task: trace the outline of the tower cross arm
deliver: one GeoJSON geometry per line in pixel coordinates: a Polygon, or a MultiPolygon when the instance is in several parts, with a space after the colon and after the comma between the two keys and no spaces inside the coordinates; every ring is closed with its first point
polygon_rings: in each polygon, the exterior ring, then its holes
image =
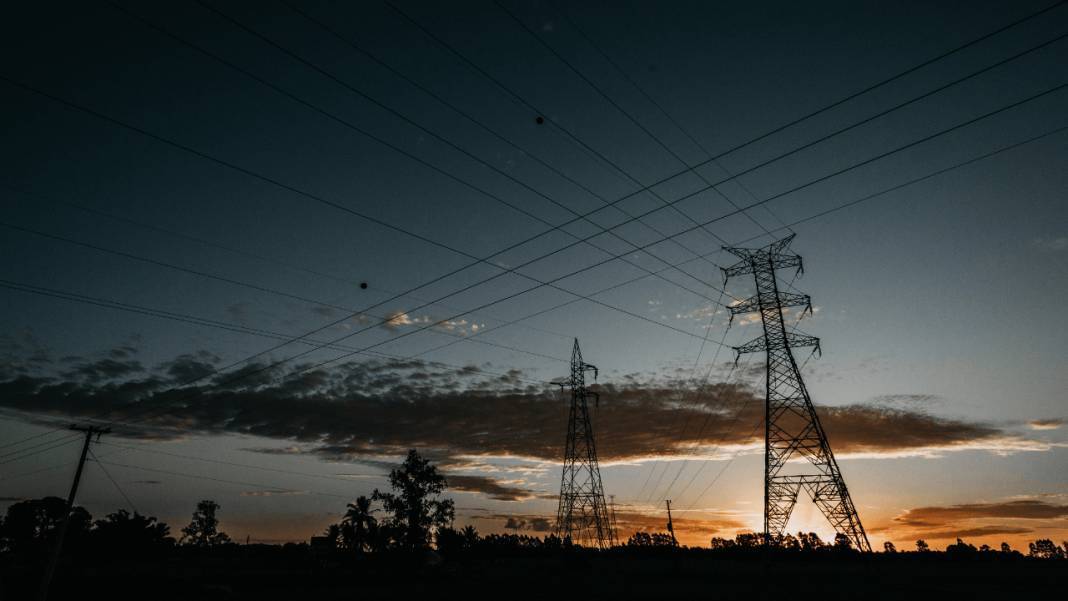
{"type": "Polygon", "coordinates": [[[769,350],[780,350],[784,348],[815,347],[816,351],[820,353],[820,341],[817,337],[789,332],[782,338],[771,338],[769,342],[767,337],[763,336],[754,339],[738,347],[732,347],[739,358],[741,354],[757,352],[765,352],[769,350]]]}
{"type": "MultiPolygon", "coordinates": [[[[760,311],[762,306],[774,306],[776,303],[776,296],[772,293],[764,293],[755,295],[729,307],[732,316],[760,311]]],[[[789,307],[805,307],[807,311],[811,311],[811,298],[809,295],[784,292],[780,292],[777,297],[779,305],[784,308],[789,307]]]]}

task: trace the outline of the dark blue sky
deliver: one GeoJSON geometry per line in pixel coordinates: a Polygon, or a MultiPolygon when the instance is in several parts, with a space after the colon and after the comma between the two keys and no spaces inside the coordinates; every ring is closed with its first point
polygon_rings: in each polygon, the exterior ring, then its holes
{"type": "MultiPolygon", "coordinates": [[[[442,363],[436,370],[475,365],[491,375],[520,369],[522,386],[564,376],[572,336],[609,382],[724,379],[733,353],[716,353],[717,343],[740,344],[760,330],[737,323],[724,339],[726,316],[716,305],[751,293],[741,280],[721,292],[722,243],[762,246],[795,222],[1025,140],[1040,139],[793,227],[808,272],[793,285],[812,296],[817,310],[801,327],[823,339],[824,357],[806,364],[816,404],[843,407],[910,398],[917,415],[981,425],[1001,433],[983,440],[880,447],[878,458],[856,459],[857,498],[894,500],[867,503],[884,520],[913,505],[1068,492],[1058,430],[1027,427],[1028,421],[1065,418],[1065,318],[1057,303],[1068,292],[1067,91],[1056,91],[794,192],[787,191],[1066,83],[1068,8],[1056,8],[808,120],[710,162],[721,153],[1047,6],[1038,2],[856,3],[727,5],[715,3],[397,3],[301,3],[297,12],[281,3],[172,2],[119,9],[107,3],[19,6],[3,25],[2,93],[3,311],[0,317],[6,380],[20,374],[91,386],[148,377],[181,356],[209,352],[217,368],[278,344],[247,329],[293,337],[353,313],[362,314],[317,336],[324,341],[366,328],[342,345],[442,363]],[[988,466],[977,478],[991,484],[937,497],[920,495],[945,468],[923,477],[917,456],[944,455],[940,462],[978,462],[992,454],[1036,469],[1033,481],[1007,479],[1019,464],[988,466]],[[502,271],[484,262],[377,307],[383,301],[481,258],[510,269],[646,212],[642,218],[436,303],[428,303],[502,271]],[[1048,41],[1041,48],[756,170],[757,165],[1048,41]],[[148,309],[154,316],[28,293],[25,288],[148,309]],[[139,366],[93,376],[77,369],[109,357],[139,366]],[[654,245],[662,238],[774,196],[764,205],[654,245]],[[498,329],[498,325],[631,280],[616,288],[498,329]],[[661,184],[552,232],[558,226],[660,180],[661,184]],[[745,175],[657,211],[656,207],[743,171],[745,175]],[[888,485],[888,477],[910,470],[922,475],[907,487],[888,485]],[[232,330],[161,318],[160,312],[228,325],[232,330]],[[520,295],[523,290],[603,261],[593,268],[520,295]],[[531,242],[496,256],[497,251],[548,231],[531,242]]],[[[208,453],[313,442],[284,430],[248,441],[258,431],[199,426],[180,452],[208,453]]],[[[633,502],[650,466],[621,450],[605,485],[633,502]]],[[[253,506],[248,498],[230,502],[258,531],[278,533],[297,505],[253,506]]],[[[3,488],[5,497],[59,492],[68,475],[58,469],[3,488]]],[[[165,503],[151,490],[143,492],[147,509],[172,516],[203,495],[229,495],[203,482],[187,498],[165,503]]],[[[40,432],[24,404],[12,403],[3,438],[15,440],[40,432]]],[[[716,511],[747,498],[756,470],[740,465],[734,493],[701,500],[716,511]]],[[[555,469],[550,461],[536,477],[497,472],[496,479],[551,490],[555,469]]],[[[27,470],[63,459],[66,447],[0,467],[27,470]]],[[[541,461],[539,454],[488,448],[485,457],[507,466],[506,455],[541,461]]],[[[326,361],[343,351],[323,348],[301,358],[301,366],[326,361]]],[[[551,502],[531,498],[521,511],[544,514],[551,502]]],[[[310,347],[293,344],[268,354],[280,360],[310,347]]],[[[238,461],[277,461],[274,456],[234,451],[238,461]]],[[[63,408],[84,416],[73,394],[63,408]]],[[[314,515],[344,507],[333,499],[314,515]]],[[[323,467],[313,453],[299,465],[323,467]]]]}

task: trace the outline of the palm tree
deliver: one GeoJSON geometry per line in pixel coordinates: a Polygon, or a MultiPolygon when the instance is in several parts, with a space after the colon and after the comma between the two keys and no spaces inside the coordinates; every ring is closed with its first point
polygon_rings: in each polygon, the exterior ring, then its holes
{"type": "Polygon", "coordinates": [[[475,547],[479,540],[479,536],[476,529],[471,525],[466,525],[461,531],[461,535],[464,541],[464,547],[470,549],[475,547]]]}
{"type": "Polygon", "coordinates": [[[345,533],[350,540],[349,547],[359,553],[369,549],[377,526],[377,519],[372,515],[376,510],[371,509],[371,499],[365,496],[360,496],[352,503],[348,504],[348,509],[343,519],[343,523],[347,528],[345,533]]]}

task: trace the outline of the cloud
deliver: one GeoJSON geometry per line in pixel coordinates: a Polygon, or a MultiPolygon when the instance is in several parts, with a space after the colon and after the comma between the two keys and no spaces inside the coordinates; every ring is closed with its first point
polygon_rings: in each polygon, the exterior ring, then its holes
{"type": "Polygon", "coordinates": [[[1032,532],[1034,529],[1019,527],[996,525],[953,529],[924,532],[920,535],[932,540],[993,536],[1011,534],[1024,534],[1032,532]]]}
{"type": "Polygon", "coordinates": [[[1064,419],[1054,418],[1056,419],[1038,419],[1029,421],[1028,424],[1032,430],[1055,430],[1064,425],[1065,421],[1064,419]]]}
{"type": "Polygon", "coordinates": [[[1048,251],[1062,251],[1068,249],[1068,237],[1064,236],[1059,236],[1055,237],[1039,237],[1032,240],[1033,245],[1041,249],[1048,251]]]}
{"type": "Polygon", "coordinates": [[[242,491],[239,496],[246,497],[263,497],[286,496],[295,496],[308,494],[307,491],[291,490],[257,490],[253,491],[242,491]]]}
{"type": "Polygon", "coordinates": [[[503,527],[509,530],[524,530],[539,533],[548,533],[553,531],[553,523],[551,519],[547,517],[529,516],[525,518],[519,518],[512,516],[508,516],[503,527]]]}
{"type": "Polygon", "coordinates": [[[893,518],[888,524],[870,529],[872,533],[904,538],[947,539],[1027,534],[1035,531],[1035,527],[1052,528],[1068,528],[1068,506],[1033,498],[993,502],[960,504],[943,506],[927,506],[910,509],[893,518]]]}
{"type": "Polygon", "coordinates": [[[144,368],[138,360],[120,360],[109,357],[102,359],[80,364],[73,369],[65,372],[65,376],[74,379],[81,379],[91,382],[98,382],[123,378],[144,371],[144,368]]]}
{"type": "Polygon", "coordinates": [[[508,501],[521,501],[536,497],[536,491],[514,486],[510,483],[501,481],[487,476],[445,474],[450,491],[481,493],[493,500],[508,501]]]}
{"type": "Polygon", "coordinates": [[[1048,519],[1068,517],[1068,505],[1060,505],[1033,499],[1021,499],[994,503],[983,503],[922,507],[909,510],[894,519],[895,522],[912,526],[939,526],[952,521],[983,518],[1048,519]]]}
{"type": "Polygon", "coordinates": [[[430,322],[429,316],[413,317],[404,312],[397,311],[389,314],[387,318],[382,325],[389,330],[395,330],[403,326],[416,326],[421,324],[425,324],[430,322]]]}
{"type": "MultiPolygon", "coordinates": [[[[121,422],[131,407],[156,407],[133,426],[116,425],[116,434],[160,439],[188,434],[243,434],[278,439],[288,446],[261,452],[311,454],[329,460],[386,462],[377,466],[388,471],[392,459],[415,447],[452,472],[484,471],[477,460],[508,458],[541,466],[562,457],[562,433],[566,431],[567,407],[552,386],[525,384],[521,370],[490,374],[473,365],[457,370],[427,361],[379,359],[347,362],[325,369],[299,365],[271,368],[253,362],[235,373],[215,374],[218,357],[204,351],[180,355],[149,370],[121,369],[100,378],[15,374],[0,381],[0,406],[40,422],[50,416],[95,416],[121,422]],[[197,377],[204,378],[196,386],[173,387],[197,377]]],[[[725,449],[758,449],[762,405],[760,392],[739,384],[707,383],[694,388],[684,379],[630,376],[596,386],[602,401],[592,414],[601,460],[606,464],[664,458],[722,457],[725,449]]],[[[954,450],[981,449],[1002,453],[1048,449],[1050,443],[1028,440],[994,425],[932,415],[919,409],[883,403],[817,408],[834,450],[840,456],[875,456],[930,455],[954,450]]],[[[463,475],[459,485],[506,500],[540,494],[503,482],[463,475]]]]}

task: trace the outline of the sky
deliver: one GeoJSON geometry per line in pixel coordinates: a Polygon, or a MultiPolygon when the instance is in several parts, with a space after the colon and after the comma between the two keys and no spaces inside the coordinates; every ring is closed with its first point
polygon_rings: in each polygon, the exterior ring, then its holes
{"type": "MultiPolygon", "coordinates": [[[[729,322],[726,306],[753,293],[752,282],[738,277],[723,285],[724,245],[759,247],[792,233],[806,271],[778,273],[786,289],[811,295],[814,309],[797,327],[821,340],[822,356],[797,349],[806,382],[872,544],[951,543],[959,536],[978,544],[1068,538],[1066,317],[1055,300],[1068,293],[1068,91],[1068,8],[1044,2],[862,2],[727,4],[698,2],[226,3],[22,5],[0,27],[7,46],[0,69],[3,261],[0,277],[0,502],[67,493],[79,450],[69,423],[110,424],[114,431],[95,445],[77,501],[97,516],[128,506],[181,528],[201,498],[219,501],[223,528],[237,540],[303,541],[339,519],[350,499],[387,486],[386,475],[410,447],[433,459],[449,478],[459,523],[487,532],[547,533],[555,515],[568,405],[553,383],[566,375],[573,339],[599,371],[593,420],[604,482],[623,532],[665,529],[664,499],[671,499],[681,541],[699,545],[761,527],[763,361],[731,350],[762,332],[750,316],[729,322]]],[[[811,504],[799,503],[788,529],[834,534],[811,504]]]]}

